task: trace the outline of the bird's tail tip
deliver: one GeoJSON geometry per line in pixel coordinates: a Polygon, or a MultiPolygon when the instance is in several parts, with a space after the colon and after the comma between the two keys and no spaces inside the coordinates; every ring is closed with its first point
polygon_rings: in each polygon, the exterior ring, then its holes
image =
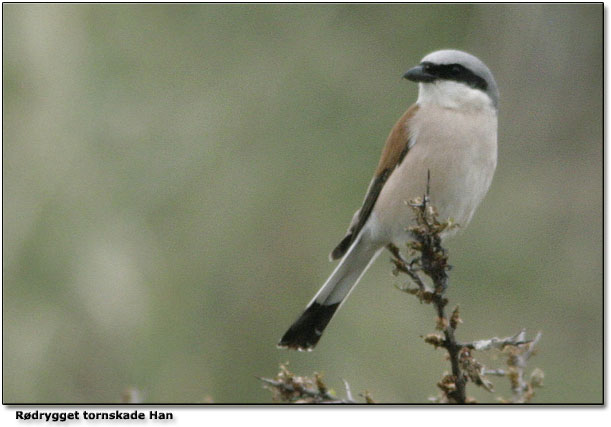
{"type": "Polygon", "coordinates": [[[288,350],[293,350],[301,352],[312,352],[314,348],[314,346],[308,347],[302,347],[298,345],[289,344],[285,344],[282,340],[275,346],[279,349],[288,350]]]}
{"type": "Polygon", "coordinates": [[[320,339],[324,330],[339,306],[339,303],[327,305],[314,302],[308,306],[304,312],[291,326],[283,336],[277,346],[278,348],[287,349],[291,349],[299,351],[312,351],[320,339]]]}

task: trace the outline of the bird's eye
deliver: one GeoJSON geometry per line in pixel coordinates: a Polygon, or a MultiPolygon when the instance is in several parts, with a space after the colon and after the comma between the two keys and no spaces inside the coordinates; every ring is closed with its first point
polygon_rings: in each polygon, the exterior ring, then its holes
{"type": "Polygon", "coordinates": [[[457,75],[460,74],[461,70],[461,67],[457,65],[453,65],[451,68],[451,72],[453,75],[457,75]]]}
{"type": "Polygon", "coordinates": [[[423,64],[423,68],[422,66],[424,72],[429,74],[432,73],[433,69],[434,68],[430,65],[432,64],[423,64]]]}

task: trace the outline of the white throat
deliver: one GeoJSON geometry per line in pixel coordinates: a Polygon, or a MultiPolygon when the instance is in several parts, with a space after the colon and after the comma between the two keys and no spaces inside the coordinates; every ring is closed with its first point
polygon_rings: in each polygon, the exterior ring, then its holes
{"type": "Polygon", "coordinates": [[[422,106],[434,104],[445,108],[452,109],[469,110],[494,109],[493,103],[490,97],[480,90],[472,88],[465,84],[446,80],[438,80],[431,83],[419,83],[419,93],[417,103],[422,106]]]}

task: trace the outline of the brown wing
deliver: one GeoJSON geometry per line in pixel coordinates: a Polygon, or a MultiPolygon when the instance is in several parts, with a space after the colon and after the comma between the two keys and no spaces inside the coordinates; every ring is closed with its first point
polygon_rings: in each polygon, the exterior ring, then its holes
{"type": "Polygon", "coordinates": [[[372,180],[367,191],[362,207],[358,210],[353,219],[346,235],[330,254],[331,260],[342,258],[367,221],[382,189],[385,183],[395,169],[401,162],[407,153],[409,148],[409,137],[407,129],[407,121],[415,114],[418,109],[418,105],[414,104],[408,109],[392,128],[382,152],[381,157],[372,180]]]}

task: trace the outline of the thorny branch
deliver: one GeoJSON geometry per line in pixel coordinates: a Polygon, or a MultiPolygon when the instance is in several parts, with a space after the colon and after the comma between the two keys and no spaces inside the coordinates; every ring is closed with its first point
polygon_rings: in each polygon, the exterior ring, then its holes
{"type": "MultiPolygon", "coordinates": [[[[307,377],[297,376],[288,370],[287,363],[280,365],[280,370],[275,379],[257,377],[263,382],[265,387],[272,391],[274,402],[301,403],[336,404],[355,404],[360,402],[355,401],[352,395],[350,387],[347,381],[343,380],[346,391],[346,398],[342,399],[335,396],[333,392],[325,385],[320,374],[314,373],[313,378],[307,377]]],[[[375,403],[369,394],[365,393],[363,396],[366,403],[375,403]]]]}
{"type": "Polygon", "coordinates": [[[429,187],[430,176],[428,176],[426,194],[421,198],[411,201],[410,205],[415,212],[417,224],[409,229],[414,239],[408,246],[411,261],[407,261],[395,245],[387,246],[393,256],[391,260],[395,267],[395,274],[405,273],[417,287],[399,288],[403,291],[416,296],[423,302],[434,306],[437,314],[436,330],[441,331],[443,335],[436,333],[425,335],[424,340],[436,348],[441,347],[447,351],[451,365],[452,373],[444,376],[438,385],[443,395],[435,400],[442,403],[475,403],[474,399],[468,398],[466,392],[466,385],[468,380],[489,391],[493,391],[493,385],[484,375],[507,376],[510,380],[514,397],[506,403],[525,403],[534,396],[534,388],[542,385],[543,372],[539,370],[534,370],[529,381],[524,380],[526,364],[541,336],[540,332],[533,341],[526,340],[524,330],[513,336],[500,339],[496,337],[490,339],[464,343],[457,341],[455,337],[456,328],[461,322],[458,305],[448,318],[444,309],[448,303],[445,293],[448,285],[448,272],[451,267],[448,263],[447,251],[441,246],[441,233],[455,226],[450,223],[439,223],[435,208],[430,204],[429,187]],[[504,350],[509,354],[507,370],[497,369],[488,370],[473,358],[472,351],[482,351],[492,349],[504,350]],[[428,289],[420,273],[429,277],[435,289],[428,289]]]}
{"type": "MultiPolygon", "coordinates": [[[[513,395],[510,401],[501,400],[507,403],[525,403],[531,400],[534,394],[534,388],[542,386],[544,376],[543,371],[537,368],[531,373],[530,377],[527,381],[525,377],[525,372],[527,361],[534,353],[534,347],[542,337],[540,331],[533,340],[522,346],[512,346],[507,348],[508,358],[507,362],[508,368],[506,375],[509,377],[513,395]]],[[[519,339],[523,341],[525,336],[524,329],[519,335],[519,339]]]]}

